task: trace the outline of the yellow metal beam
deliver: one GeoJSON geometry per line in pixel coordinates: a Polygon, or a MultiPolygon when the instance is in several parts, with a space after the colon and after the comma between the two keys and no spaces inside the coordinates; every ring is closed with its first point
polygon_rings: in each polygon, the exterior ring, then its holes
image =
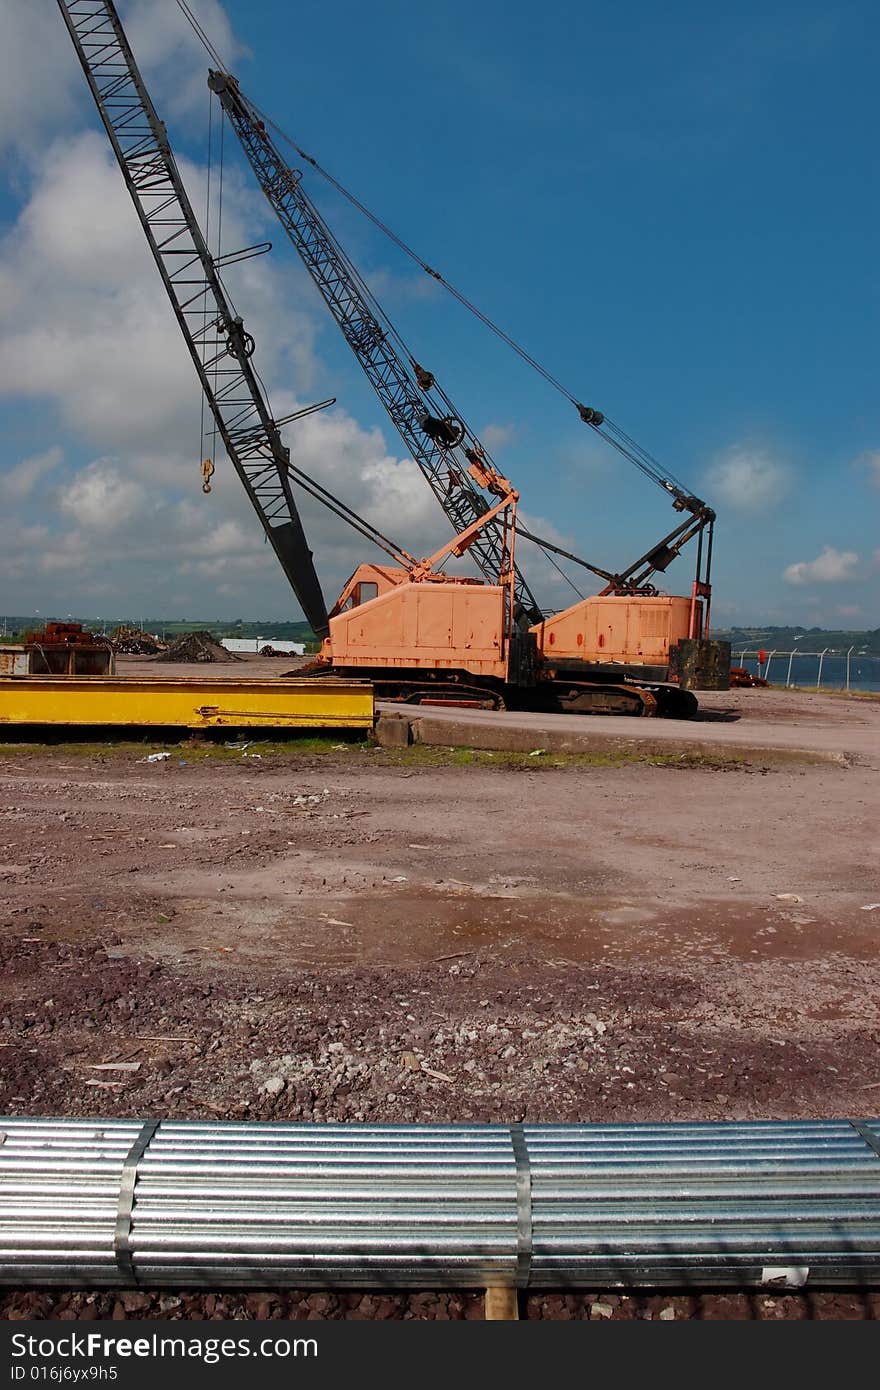
{"type": "Polygon", "coordinates": [[[326,679],[191,679],[85,678],[28,676],[23,679],[0,679],[0,725],[153,726],[204,729],[213,727],[314,728],[372,728],[374,715],[373,686],[367,682],[326,679]]]}

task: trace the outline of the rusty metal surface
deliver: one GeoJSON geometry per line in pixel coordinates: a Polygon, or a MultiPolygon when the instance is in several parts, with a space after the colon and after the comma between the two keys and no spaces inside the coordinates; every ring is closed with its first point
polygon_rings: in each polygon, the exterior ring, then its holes
{"type": "Polygon", "coordinates": [[[106,638],[87,629],[77,622],[48,622],[43,629],[27,632],[25,636],[25,646],[40,645],[46,647],[77,647],[100,648],[107,647],[106,638]]]}
{"type": "Polygon", "coordinates": [[[43,630],[28,632],[25,636],[25,650],[27,657],[27,674],[34,676],[108,676],[115,673],[115,665],[112,646],[102,635],[91,632],[79,623],[49,622],[43,630]]]}
{"type": "Polygon", "coordinates": [[[730,671],[730,687],[768,687],[769,683],[765,678],[754,675],[747,668],[740,666],[731,666],[730,671]]]}
{"type": "Polygon", "coordinates": [[[730,688],[730,643],[719,641],[683,638],[670,651],[670,667],[683,690],[726,690],[730,688]]]}
{"type": "Polygon", "coordinates": [[[0,676],[7,677],[17,677],[26,675],[28,670],[28,656],[23,646],[9,646],[0,648],[0,676]]]}

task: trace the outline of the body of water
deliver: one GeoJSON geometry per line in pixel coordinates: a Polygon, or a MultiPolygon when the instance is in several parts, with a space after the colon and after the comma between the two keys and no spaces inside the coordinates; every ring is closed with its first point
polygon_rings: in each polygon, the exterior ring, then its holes
{"type": "MultiPolygon", "coordinates": [[[[762,675],[777,685],[816,686],[818,680],[820,689],[836,690],[845,689],[847,685],[847,659],[845,654],[826,654],[822,660],[820,677],[820,656],[815,653],[795,653],[792,658],[788,652],[772,654],[767,650],[769,661],[760,666],[756,654],[732,651],[731,665],[743,666],[755,675],[762,675]]],[[[849,689],[880,692],[880,656],[859,656],[854,652],[850,658],[849,689]]]]}

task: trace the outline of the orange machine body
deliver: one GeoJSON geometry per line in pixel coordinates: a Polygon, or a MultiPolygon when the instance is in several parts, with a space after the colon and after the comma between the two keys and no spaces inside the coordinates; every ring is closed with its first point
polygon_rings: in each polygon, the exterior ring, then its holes
{"type": "Polygon", "coordinates": [[[667,668],[670,660],[670,649],[700,629],[701,606],[693,613],[693,599],[682,597],[629,595],[600,596],[588,598],[546,619],[531,629],[535,635],[540,659],[546,664],[577,662],[596,664],[615,663],[667,668]]]}
{"type": "MultiPolygon", "coordinates": [[[[365,667],[400,669],[465,670],[477,677],[508,680],[505,589],[476,580],[443,576],[414,579],[404,567],[361,564],[350,578],[330,616],[330,634],[323,644],[320,661],[344,668],[365,667]]],[[[636,596],[590,596],[532,627],[539,666],[621,664],[667,668],[672,646],[691,635],[692,600],[686,597],[636,596]]]]}
{"type": "Polygon", "coordinates": [[[397,669],[466,670],[475,677],[507,680],[506,587],[442,575],[415,580],[405,568],[363,564],[352,575],[330,615],[330,633],[323,645],[319,660],[337,667],[363,667],[397,669]]]}

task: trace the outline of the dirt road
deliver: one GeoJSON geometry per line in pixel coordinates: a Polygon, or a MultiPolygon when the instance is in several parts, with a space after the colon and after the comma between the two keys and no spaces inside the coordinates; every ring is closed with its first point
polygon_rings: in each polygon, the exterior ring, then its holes
{"type": "MultiPolygon", "coordinates": [[[[144,763],[148,748],[0,749],[0,1107],[7,1112],[372,1120],[592,1120],[857,1116],[878,1112],[880,1032],[878,762],[865,755],[845,765],[673,765],[449,753],[429,749],[255,745],[245,750],[176,747],[162,763],[144,763]],[[137,1071],[107,1074],[94,1064],[122,1059],[141,1063],[137,1071]]],[[[113,1295],[11,1294],[0,1305],[8,1314],[110,1315],[113,1295]]],[[[795,1298],[745,1302],[713,1295],[703,1316],[805,1316],[809,1304],[795,1298]]],[[[457,1295],[458,1302],[385,1300],[383,1316],[466,1316],[477,1304],[457,1295]]],[[[590,1301],[578,1298],[530,1302],[533,1316],[589,1316],[590,1301]]],[[[323,1316],[376,1316],[371,1305],[316,1294],[323,1316]]],[[[788,695],[801,729],[823,723],[822,704],[788,695]]],[[[871,1301],[831,1299],[828,1316],[863,1316],[871,1301]]],[[[876,731],[880,708],[865,706],[841,717],[876,731]]],[[[305,1315],[317,1305],[285,1295],[270,1308],[305,1315]]],[[[613,1302],[614,1316],[640,1316],[636,1299],[613,1302]]],[[[250,1310],[253,1300],[225,1297],[210,1308],[250,1310]]],[[[182,1300],[171,1315],[206,1312],[207,1303],[182,1300]]],[[[139,1294],[141,1311],[163,1313],[157,1295],[139,1294]]]]}

